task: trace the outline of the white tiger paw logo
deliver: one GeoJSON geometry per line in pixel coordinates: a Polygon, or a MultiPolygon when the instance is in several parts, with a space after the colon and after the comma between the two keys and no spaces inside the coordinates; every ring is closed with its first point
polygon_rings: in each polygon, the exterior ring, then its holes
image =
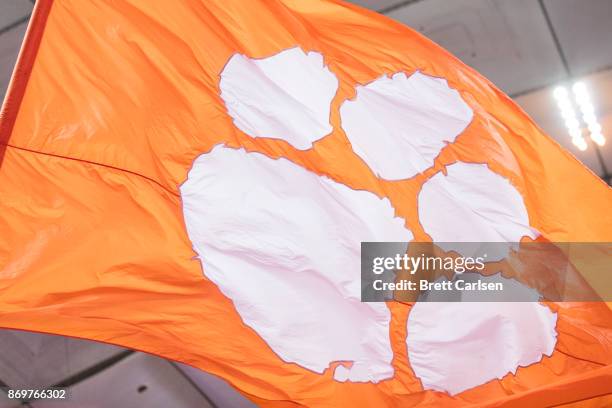
{"type": "MultiPolygon", "coordinates": [[[[391,202],[367,191],[359,191],[311,172],[286,159],[272,159],[262,154],[218,146],[198,157],[180,189],[187,232],[206,274],[233,302],[244,323],[257,332],[281,359],[321,374],[337,361],[334,377],[337,381],[377,382],[394,377],[389,329],[391,314],[385,303],[360,303],[360,242],[365,241],[409,241],[414,237],[403,219],[397,217],[391,202]]],[[[509,305],[495,302],[466,309],[465,304],[418,303],[409,315],[407,344],[410,364],[425,388],[457,393],[537,361],[554,349],[556,315],[535,302],[509,305]],[[527,332],[532,333],[508,348],[507,340],[527,332]],[[461,364],[454,364],[451,356],[460,356],[461,364]]],[[[401,72],[357,87],[355,99],[345,101],[340,108],[342,127],[354,152],[381,178],[393,180],[407,179],[429,168],[445,145],[454,141],[472,120],[473,112],[456,91],[443,80],[417,72],[409,76],[401,72]]],[[[339,86],[336,76],[325,66],[322,54],[293,48],[261,60],[236,54],[229,60],[220,77],[221,96],[236,126],[249,136],[282,139],[301,151],[307,149],[333,131],[330,121],[331,102],[339,86]]],[[[419,218],[425,230],[436,241],[518,241],[523,235],[534,237],[521,196],[508,181],[479,164],[458,163],[425,181],[419,197],[419,218]]]]}

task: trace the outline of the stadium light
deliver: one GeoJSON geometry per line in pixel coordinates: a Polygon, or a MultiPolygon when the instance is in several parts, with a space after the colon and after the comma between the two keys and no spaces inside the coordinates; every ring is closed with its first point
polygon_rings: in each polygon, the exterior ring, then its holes
{"type": "Polygon", "coordinates": [[[556,100],[562,117],[569,134],[570,134],[572,142],[579,150],[583,151],[587,149],[587,144],[582,134],[582,130],[568,91],[566,87],[562,86],[558,86],[553,90],[553,95],[556,100]]]}
{"type": "Polygon", "coordinates": [[[605,137],[602,132],[602,127],[599,123],[586,85],[581,81],[573,83],[570,93],[565,86],[558,86],[554,89],[553,94],[573,144],[581,151],[585,151],[588,146],[582,131],[588,130],[590,138],[596,145],[603,146],[606,141],[605,137]],[[576,113],[576,107],[579,109],[580,117],[576,113]]]}

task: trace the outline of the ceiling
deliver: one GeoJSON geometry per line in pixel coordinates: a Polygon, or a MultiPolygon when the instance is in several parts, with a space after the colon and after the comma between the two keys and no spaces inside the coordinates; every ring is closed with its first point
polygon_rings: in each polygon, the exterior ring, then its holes
{"type": "Polygon", "coordinates": [[[563,57],[572,75],[581,76],[612,67],[612,53],[606,45],[612,44],[612,28],[609,23],[612,13],[612,3],[608,0],[489,0],[413,0],[409,1],[393,0],[355,0],[354,3],[368,6],[419,31],[475,68],[512,97],[543,87],[554,85],[567,78],[563,57]],[[549,19],[564,56],[561,56],[546,19],[549,19]]]}
{"type": "MultiPolygon", "coordinates": [[[[612,23],[612,0],[352,0],[357,4],[376,10],[412,27],[446,48],[490,79],[513,98],[544,130],[600,176],[604,173],[592,143],[585,152],[578,151],[571,143],[552,96],[552,86],[579,78],[588,86],[600,122],[609,142],[600,151],[604,163],[612,172],[612,23]]],[[[48,335],[2,330],[0,334],[0,381],[10,386],[46,386],[64,383],[70,386],[75,407],[194,407],[250,407],[254,406],[222,380],[193,368],[168,362],[152,356],[98,343],[48,335]]],[[[4,95],[33,5],[31,0],[0,0],[0,99],[4,95]]],[[[24,406],[0,393],[0,407],[24,406]]],[[[60,406],[36,401],[29,406],[38,408],[60,406]]]]}
{"type": "Polygon", "coordinates": [[[9,330],[0,330],[0,386],[16,389],[27,388],[66,387],[69,398],[63,402],[31,401],[25,404],[21,401],[9,400],[6,393],[0,392],[0,408],[50,408],[54,407],[69,408],[142,408],[195,408],[254,408],[255,406],[220,378],[185,365],[171,362],[148,354],[136,352],[111,345],[59,336],[9,330]]]}

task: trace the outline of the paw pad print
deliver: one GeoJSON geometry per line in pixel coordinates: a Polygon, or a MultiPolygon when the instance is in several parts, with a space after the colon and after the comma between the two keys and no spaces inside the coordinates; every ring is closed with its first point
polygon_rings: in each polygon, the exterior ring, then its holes
{"type": "MultiPolygon", "coordinates": [[[[368,191],[356,190],[324,176],[320,176],[284,158],[273,159],[263,154],[219,145],[197,157],[180,189],[187,232],[206,275],[232,302],[246,325],[252,328],[281,359],[320,374],[339,361],[333,374],[335,381],[378,382],[394,377],[389,329],[391,314],[386,304],[360,302],[360,242],[365,241],[408,242],[414,238],[404,219],[397,216],[391,202],[368,191]]],[[[556,315],[537,303],[524,303],[514,307],[504,303],[466,304],[416,303],[409,316],[406,343],[411,366],[425,388],[456,393],[515,371],[518,366],[537,362],[554,348],[556,315]],[[499,368],[480,357],[485,350],[504,364],[499,368]],[[460,356],[461,365],[452,364],[449,356],[460,356]]],[[[357,87],[355,97],[340,105],[341,125],[353,151],[380,178],[391,180],[408,179],[427,169],[447,144],[454,142],[474,117],[471,109],[445,80],[416,72],[410,75],[400,72],[357,87]]],[[[339,80],[325,64],[321,53],[292,48],[266,58],[254,59],[235,53],[221,72],[220,95],[235,126],[250,137],[282,139],[301,151],[333,132],[329,119],[339,80]]],[[[517,241],[524,236],[535,237],[522,198],[509,182],[483,165],[458,162],[424,182],[418,200],[419,222],[434,241],[517,241]]]]}
{"type": "Polygon", "coordinates": [[[541,360],[542,356],[551,354],[556,343],[557,334],[555,330],[557,315],[548,308],[537,303],[525,302],[502,302],[484,303],[467,301],[450,303],[420,302],[415,304],[409,315],[406,340],[409,361],[414,373],[420,378],[424,388],[446,392],[453,395],[495,379],[500,379],[509,373],[515,374],[518,367],[532,364],[541,360]]]}
{"type": "Polygon", "coordinates": [[[446,144],[452,142],[471,123],[473,112],[456,91],[450,88],[445,80],[425,75],[417,71],[409,76],[402,72],[389,76],[384,76],[364,86],[357,86],[355,99],[344,102],[340,109],[342,126],[355,151],[381,179],[398,180],[410,178],[432,166],[435,159],[446,144]]]}
{"type": "MultiPolygon", "coordinates": [[[[446,175],[438,173],[423,184],[418,199],[419,221],[434,242],[438,242],[440,247],[447,251],[456,251],[464,256],[473,256],[469,246],[452,247],[452,243],[461,242],[500,242],[517,243],[525,236],[534,239],[539,235],[530,225],[527,210],[521,196],[508,180],[493,172],[484,164],[479,164],[459,162],[446,167],[446,175]]],[[[511,246],[498,245],[489,250],[487,260],[491,262],[501,260],[506,257],[511,246]]]]}
{"type": "Polygon", "coordinates": [[[329,122],[331,102],[338,88],[338,79],[324,64],[323,57],[320,53],[313,52],[305,53],[299,48],[292,48],[265,59],[252,59],[239,54],[232,56],[221,73],[220,88],[223,101],[236,126],[251,137],[265,137],[285,140],[296,148],[302,150],[311,148],[313,142],[322,138],[333,130],[329,122]]]}

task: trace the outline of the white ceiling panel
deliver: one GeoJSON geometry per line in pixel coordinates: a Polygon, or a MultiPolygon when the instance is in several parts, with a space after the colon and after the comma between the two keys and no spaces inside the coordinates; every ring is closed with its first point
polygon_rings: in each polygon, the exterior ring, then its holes
{"type": "Polygon", "coordinates": [[[416,29],[448,50],[486,76],[508,94],[514,94],[555,82],[565,76],[563,66],[556,50],[537,1],[529,0],[514,0],[510,1],[498,0],[427,0],[413,3],[392,12],[387,15],[416,29]]]}
{"type": "Polygon", "coordinates": [[[612,67],[612,0],[546,0],[546,5],[549,15],[573,74],[579,76],[599,70],[612,67]]]}
{"type": "Polygon", "coordinates": [[[213,403],[219,407],[228,408],[256,408],[257,406],[229,385],[227,382],[220,378],[190,366],[179,364],[178,366],[208,397],[213,403]]]}
{"type": "Polygon", "coordinates": [[[30,0],[0,0],[1,4],[0,11],[0,29],[11,24],[27,15],[32,11],[33,5],[30,0]]]}
{"type": "Polygon", "coordinates": [[[69,377],[95,364],[120,352],[122,348],[91,341],[84,341],[67,337],[9,330],[0,330],[0,350],[7,350],[11,351],[0,354],[0,380],[13,387],[27,386],[32,387],[43,387],[51,385],[69,377]]]}
{"type": "MultiPolygon", "coordinates": [[[[231,408],[256,408],[254,404],[240,394],[225,381],[217,377],[194,368],[175,363],[143,353],[136,352],[102,368],[100,363],[110,358],[115,358],[127,349],[92,341],[45,334],[2,329],[0,335],[0,381],[10,387],[19,389],[44,388],[68,379],[78,382],[71,387],[70,400],[61,402],[38,401],[31,404],[33,408],[76,407],[93,407],[97,408],[114,407],[171,407],[175,408],[210,407],[209,400],[218,407],[231,408]]],[[[0,408],[16,408],[22,406],[20,401],[9,400],[4,392],[0,392],[0,408]]]]}
{"type": "Polygon", "coordinates": [[[143,408],[213,408],[206,398],[183,376],[178,373],[177,369],[165,360],[142,353],[136,353],[99,374],[70,388],[69,392],[70,398],[66,403],[48,402],[39,402],[31,403],[33,408],[64,408],[71,407],[88,408],[143,408]]]}

